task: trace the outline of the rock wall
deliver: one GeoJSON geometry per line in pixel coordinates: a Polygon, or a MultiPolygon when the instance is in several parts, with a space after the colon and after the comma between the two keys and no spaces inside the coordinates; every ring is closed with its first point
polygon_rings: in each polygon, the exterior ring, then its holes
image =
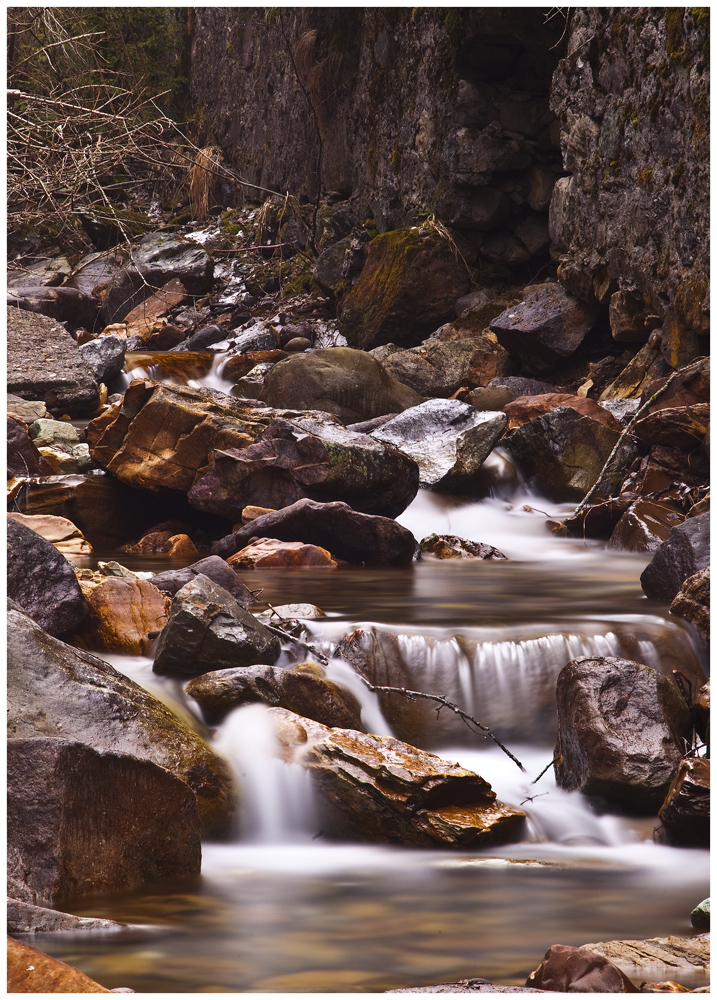
{"type": "Polygon", "coordinates": [[[194,8],[190,86],[200,142],[220,145],[227,162],[251,183],[313,199],[318,189],[349,197],[355,221],[373,218],[379,231],[400,227],[429,212],[468,235],[483,276],[531,277],[560,258],[559,280],[577,297],[608,305],[615,340],[640,343],[660,329],[664,357],[674,366],[700,353],[699,337],[706,331],[708,188],[708,8],[554,8],[552,17],[531,8],[209,8],[194,8]]]}
{"type": "Polygon", "coordinates": [[[592,8],[573,9],[566,53],[553,76],[550,105],[560,120],[560,138],[566,177],[559,180],[554,190],[550,212],[551,238],[564,254],[558,276],[577,297],[608,303],[614,339],[644,343],[652,329],[661,328],[663,356],[675,366],[700,353],[698,337],[707,331],[709,188],[709,12],[707,8],[592,8]]]}

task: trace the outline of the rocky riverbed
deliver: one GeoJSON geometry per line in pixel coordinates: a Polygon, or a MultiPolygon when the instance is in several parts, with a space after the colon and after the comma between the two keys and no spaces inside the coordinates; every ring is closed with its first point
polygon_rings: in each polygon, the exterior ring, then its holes
{"type": "MultiPolygon", "coordinates": [[[[709,841],[709,450],[710,364],[700,285],[668,277],[644,287],[611,259],[576,265],[563,250],[574,243],[581,158],[594,143],[587,111],[561,108],[566,176],[557,178],[555,117],[542,103],[463,81],[459,183],[473,190],[471,206],[454,206],[449,227],[428,211],[389,225],[340,192],[257,202],[228,196],[199,157],[194,172],[206,189],[203,207],[152,209],[150,230],[134,242],[94,220],[92,252],[73,255],[44,235],[16,240],[8,275],[8,806],[10,973],[11,992],[104,992],[107,988],[48,955],[62,955],[107,983],[118,978],[81,943],[111,931],[126,951],[163,888],[191,929],[181,896],[196,903],[203,935],[213,921],[198,876],[218,881],[237,843],[300,836],[333,852],[368,845],[398,859],[424,855],[434,867],[491,859],[557,871],[571,862],[540,851],[563,841],[539,796],[583,817],[567,839],[646,843],[664,868],[674,856],[691,893],[709,841]],[[540,791],[503,780],[497,758],[527,776],[537,747],[545,758],[540,791]],[[574,567],[601,575],[610,596],[600,609],[574,567]],[[478,140],[478,124],[493,108],[503,124],[478,140]],[[256,787],[276,797],[257,806],[256,787]]],[[[380,989],[396,992],[611,992],[703,990],[710,908],[680,899],[662,928],[647,920],[639,941],[621,921],[580,925],[570,946],[546,938],[501,964],[480,958],[501,985],[470,976],[468,953],[371,969],[367,979],[324,956],[325,967],[268,973],[260,963],[216,974],[220,990],[380,989]]],[[[157,988],[155,971],[126,962],[115,992],[157,988]]],[[[375,917],[388,926],[405,904],[399,879],[375,917]]],[[[579,69],[574,50],[556,70],[555,103],[579,69]]],[[[198,964],[199,988],[215,989],[213,971],[198,964]]],[[[701,29],[695,18],[685,20],[685,52],[701,29]]],[[[590,855],[588,866],[636,864],[590,855]]],[[[178,989],[170,975],[157,991],[178,989]]]]}

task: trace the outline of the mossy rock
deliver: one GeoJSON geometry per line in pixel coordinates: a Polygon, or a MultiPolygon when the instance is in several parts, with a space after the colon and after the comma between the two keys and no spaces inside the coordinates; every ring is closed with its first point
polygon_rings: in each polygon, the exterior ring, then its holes
{"type": "Polygon", "coordinates": [[[340,322],[340,330],[351,346],[367,350],[377,345],[391,341],[404,346],[416,345],[429,333],[454,316],[454,302],[469,290],[470,282],[469,271],[456,248],[430,224],[391,231],[378,236],[368,244],[366,262],[359,278],[344,301],[340,322]]]}

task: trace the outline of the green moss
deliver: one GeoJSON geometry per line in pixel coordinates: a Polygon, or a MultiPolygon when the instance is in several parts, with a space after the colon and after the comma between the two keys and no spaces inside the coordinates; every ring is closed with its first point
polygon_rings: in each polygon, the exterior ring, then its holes
{"type": "Polygon", "coordinates": [[[691,9],[692,18],[697,26],[701,27],[709,27],[710,19],[710,9],[706,7],[695,7],[691,9]]]}
{"type": "Polygon", "coordinates": [[[393,168],[397,171],[400,169],[401,157],[400,151],[398,148],[394,148],[391,153],[390,157],[390,161],[393,168]]]}
{"type": "Polygon", "coordinates": [[[674,61],[686,62],[689,55],[689,48],[685,42],[683,25],[685,8],[665,8],[666,42],[666,50],[669,58],[674,61]]]}
{"type": "Polygon", "coordinates": [[[651,168],[646,166],[641,169],[638,173],[639,181],[646,187],[651,180],[653,172],[651,168]]]}

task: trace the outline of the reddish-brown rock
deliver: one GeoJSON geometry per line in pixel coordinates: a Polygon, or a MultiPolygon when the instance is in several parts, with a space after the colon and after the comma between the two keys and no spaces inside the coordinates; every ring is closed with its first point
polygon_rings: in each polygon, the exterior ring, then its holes
{"type": "Polygon", "coordinates": [[[503,406],[503,411],[508,417],[508,431],[516,428],[533,419],[551,411],[560,406],[567,406],[579,413],[595,420],[616,431],[621,431],[620,425],[614,416],[592,399],[580,397],[569,393],[552,393],[535,396],[521,396],[503,406]]]}
{"type": "Polygon", "coordinates": [[[8,936],[7,961],[7,992],[12,994],[21,992],[36,993],[92,993],[111,992],[75,968],[50,956],[27,944],[16,940],[8,936]]]}
{"type": "Polygon", "coordinates": [[[338,565],[328,550],[319,546],[297,542],[288,542],[270,538],[259,538],[232,556],[227,561],[229,565],[239,568],[321,567],[334,568],[338,565]]]}
{"type": "Polygon", "coordinates": [[[636,993],[638,989],[619,968],[602,956],[583,948],[556,944],[549,948],[540,966],[526,979],[526,986],[532,986],[544,991],[558,993],[636,993]]]}
{"type": "Polygon", "coordinates": [[[96,586],[82,586],[91,611],[80,633],[90,649],[132,655],[151,655],[153,643],[147,636],[161,630],[168,621],[171,601],[147,580],[111,577],[96,586]]]}
{"type": "Polygon", "coordinates": [[[662,822],[669,842],[679,846],[709,847],[710,839],[710,761],[705,758],[687,758],[681,761],[659,812],[659,817],[662,822]]]}

